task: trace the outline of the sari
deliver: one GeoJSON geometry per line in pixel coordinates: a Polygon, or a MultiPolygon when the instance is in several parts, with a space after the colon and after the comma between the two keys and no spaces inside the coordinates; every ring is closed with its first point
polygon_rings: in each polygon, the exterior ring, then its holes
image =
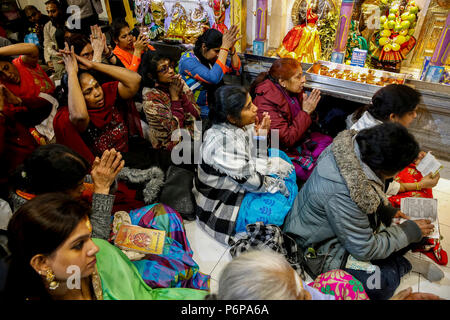
{"type": "Polygon", "coordinates": [[[96,298],[106,300],[203,300],[209,291],[198,290],[186,288],[163,288],[153,289],[146,284],[136,268],[133,264],[121,250],[104,240],[98,239],[93,239],[94,243],[99,247],[99,251],[96,256],[97,262],[96,266],[97,270],[92,277],[92,282],[96,298]]]}

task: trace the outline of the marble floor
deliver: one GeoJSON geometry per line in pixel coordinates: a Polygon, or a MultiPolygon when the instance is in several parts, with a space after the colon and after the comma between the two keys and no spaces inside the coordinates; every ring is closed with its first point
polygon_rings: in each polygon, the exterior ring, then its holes
{"type": "MultiPolygon", "coordinates": [[[[200,228],[196,220],[191,222],[185,222],[187,236],[194,252],[194,260],[199,264],[201,272],[211,275],[211,291],[214,292],[218,289],[218,280],[223,269],[232,258],[229,252],[229,248],[216,241],[200,228]]],[[[438,282],[432,283],[419,274],[412,272],[402,278],[398,291],[412,286],[414,292],[424,292],[433,293],[443,298],[450,300],[450,265],[444,266],[438,266],[445,272],[445,277],[438,282]]],[[[450,174],[444,174],[439,181],[438,185],[433,189],[434,195],[438,200],[438,207],[441,235],[443,236],[442,245],[445,251],[450,254],[450,174]]],[[[432,261],[431,259],[419,253],[413,253],[418,257],[432,261]]]]}

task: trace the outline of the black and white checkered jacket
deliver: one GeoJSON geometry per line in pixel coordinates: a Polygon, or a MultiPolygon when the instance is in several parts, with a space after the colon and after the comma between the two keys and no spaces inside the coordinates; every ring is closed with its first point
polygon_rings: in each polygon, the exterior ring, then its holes
{"type": "Polygon", "coordinates": [[[206,133],[201,147],[202,163],[198,165],[198,171],[194,181],[193,192],[196,202],[196,213],[200,226],[209,234],[221,243],[228,244],[234,244],[233,235],[240,206],[246,192],[258,193],[267,191],[280,181],[268,176],[269,166],[268,167],[267,147],[262,143],[256,143],[254,133],[254,125],[241,128],[228,124],[214,124],[206,133]]]}

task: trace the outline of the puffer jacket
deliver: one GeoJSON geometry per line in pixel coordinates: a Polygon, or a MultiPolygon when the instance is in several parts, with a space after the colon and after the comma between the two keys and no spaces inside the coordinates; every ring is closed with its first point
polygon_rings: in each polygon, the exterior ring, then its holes
{"type": "Polygon", "coordinates": [[[283,231],[294,235],[299,246],[305,251],[309,248],[313,248],[318,256],[326,255],[320,273],[335,269],[341,269],[345,267],[349,254],[361,261],[369,261],[383,259],[412,243],[420,241],[422,237],[421,230],[414,221],[407,221],[401,224],[390,224],[396,211],[389,204],[384,193],[384,184],[360,159],[359,149],[355,140],[356,132],[347,130],[342,132],[335,138],[334,143],[323,152],[315,169],[295,201],[292,209],[286,218],[283,231]],[[382,220],[388,227],[380,228],[382,220]]]}

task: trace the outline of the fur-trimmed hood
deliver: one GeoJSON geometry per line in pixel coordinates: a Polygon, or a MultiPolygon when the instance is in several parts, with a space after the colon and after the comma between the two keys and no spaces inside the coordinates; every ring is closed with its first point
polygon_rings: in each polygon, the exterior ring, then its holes
{"type": "Polygon", "coordinates": [[[384,205],[388,207],[389,203],[384,192],[384,185],[378,181],[370,180],[361,165],[360,156],[355,150],[354,141],[357,131],[353,130],[345,130],[336,137],[332,146],[332,152],[334,156],[341,175],[342,175],[350,193],[351,198],[364,213],[372,214],[376,212],[382,200],[384,205]]]}

